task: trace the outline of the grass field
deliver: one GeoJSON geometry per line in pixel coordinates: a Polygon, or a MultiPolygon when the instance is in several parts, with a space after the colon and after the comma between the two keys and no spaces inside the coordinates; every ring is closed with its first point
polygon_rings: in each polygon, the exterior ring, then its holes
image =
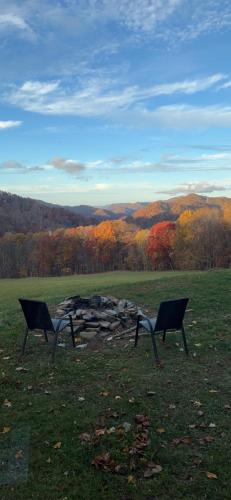
{"type": "Polygon", "coordinates": [[[231,498],[230,476],[231,354],[230,328],[231,324],[231,272],[222,270],[200,273],[109,273],[98,275],[38,279],[0,280],[0,354],[1,360],[0,383],[0,500],[31,499],[67,500],[72,499],[96,500],[107,499],[135,500],[202,499],[227,500],[231,498]],[[100,344],[82,351],[58,348],[54,367],[49,362],[49,347],[38,337],[30,338],[26,354],[23,360],[18,359],[24,322],[16,299],[21,296],[45,299],[51,307],[66,296],[73,294],[86,295],[93,292],[133,299],[148,311],[156,310],[161,300],[186,296],[191,297],[185,322],[190,354],[188,360],[182,350],[180,333],[168,333],[165,346],[158,340],[159,354],[165,366],[161,369],[155,366],[149,337],[142,338],[136,350],[131,342],[117,341],[110,345],[100,344]],[[137,414],[147,418],[136,419],[137,414]]]}

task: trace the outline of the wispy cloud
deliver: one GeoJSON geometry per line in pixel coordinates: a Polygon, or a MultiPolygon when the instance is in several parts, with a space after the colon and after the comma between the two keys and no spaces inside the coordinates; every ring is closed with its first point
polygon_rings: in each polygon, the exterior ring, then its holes
{"type": "Polygon", "coordinates": [[[18,15],[17,15],[13,13],[6,13],[4,14],[0,14],[0,29],[4,27],[13,27],[22,30],[27,30],[28,28],[28,26],[24,19],[18,15]]]}
{"type": "Polygon", "coordinates": [[[1,130],[17,127],[21,125],[23,123],[20,121],[13,121],[9,120],[7,121],[0,121],[0,130],[1,130]]]}
{"type": "MultiPolygon", "coordinates": [[[[148,87],[143,87],[136,85],[126,87],[118,89],[122,85],[118,82],[97,78],[99,79],[85,80],[81,82],[79,88],[68,90],[61,86],[59,82],[51,82],[29,81],[25,82],[21,87],[10,90],[4,97],[7,102],[25,110],[43,114],[58,115],[99,116],[108,116],[131,108],[138,105],[143,101],[147,101],[159,96],[163,96],[181,94],[192,94],[212,88],[219,82],[225,79],[225,75],[219,73],[207,77],[196,79],[166,83],[162,83],[148,87]]],[[[167,107],[167,111],[176,110],[181,108],[171,107],[167,107]]],[[[164,115],[164,106],[160,112],[164,115]]],[[[150,110],[148,119],[150,119],[152,113],[150,110]]]]}
{"type": "Polygon", "coordinates": [[[156,191],[156,194],[163,194],[171,196],[183,194],[189,194],[193,193],[202,194],[210,194],[214,192],[220,192],[230,190],[230,185],[224,185],[217,183],[212,183],[208,182],[204,181],[206,182],[190,182],[179,185],[171,189],[156,191]]]}
{"type": "Polygon", "coordinates": [[[39,172],[44,171],[44,167],[40,166],[27,166],[17,161],[13,160],[7,160],[0,163],[0,169],[10,172],[24,173],[39,172]]]}
{"type": "Polygon", "coordinates": [[[85,170],[86,169],[86,165],[84,163],[70,159],[60,158],[61,157],[57,157],[52,159],[48,160],[47,164],[52,166],[54,168],[59,170],[64,171],[70,174],[76,174],[81,172],[85,170]]]}

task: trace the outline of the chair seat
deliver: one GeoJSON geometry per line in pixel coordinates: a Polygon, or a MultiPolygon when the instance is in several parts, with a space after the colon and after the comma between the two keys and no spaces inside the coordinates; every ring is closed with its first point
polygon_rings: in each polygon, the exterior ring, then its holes
{"type": "Polygon", "coordinates": [[[61,319],[57,318],[51,318],[51,319],[55,332],[59,332],[63,330],[63,329],[69,325],[70,325],[70,320],[61,319]]]}
{"type": "Polygon", "coordinates": [[[149,321],[146,319],[143,320],[139,323],[142,327],[150,332],[153,330],[154,330],[156,323],[156,319],[155,317],[153,318],[149,318],[149,321]]]}

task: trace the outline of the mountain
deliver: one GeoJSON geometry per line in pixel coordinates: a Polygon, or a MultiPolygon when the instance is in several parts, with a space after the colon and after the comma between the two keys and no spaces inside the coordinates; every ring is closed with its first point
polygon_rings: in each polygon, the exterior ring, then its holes
{"type": "Polygon", "coordinates": [[[151,227],[154,224],[164,220],[171,220],[176,221],[183,211],[189,210],[193,211],[201,209],[214,210],[214,209],[219,213],[224,216],[224,219],[231,222],[231,199],[223,197],[208,197],[195,194],[188,194],[190,195],[176,197],[163,201],[159,201],[153,202],[136,211],[128,218],[126,220],[145,228],[151,227]]]}
{"type": "Polygon", "coordinates": [[[55,229],[65,227],[73,227],[81,225],[88,225],[94,222],[91,218],[87,218],[77,214],[72,213],[68,210],[57,205],[53,205],[29,198],[25,198],[12,194],[6,192],[0,191],[0,236],[7,232],[34,232],[54,230],[55,229]]]}
{"type": "Polygon", "coordinates": [[[65,206],[64,208],[71,211],[71,212],[76,213],[81,215],[95,218],[96,221],[111,220],[125,217],[131,215],[136,211],[144,207],[149,203],[141,202],[134,203],[124,203],[112,204],[101,207],[95,207],[87,205],[71,206],[65,206]]]}

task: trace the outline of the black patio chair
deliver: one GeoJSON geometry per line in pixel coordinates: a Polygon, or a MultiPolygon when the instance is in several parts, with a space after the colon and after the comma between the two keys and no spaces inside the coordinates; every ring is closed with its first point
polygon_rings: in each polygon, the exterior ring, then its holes
{"type": "Polygon", "coordinates": [[[48,338],[47,334],[53,334],[54,336],[53,348],[52,357],[52,362],[54,362],[56,348],[58,340],[58,336],[61,331],[68,326],[70,326],[73,347],[75,348],[75,341],[73,325],[71,314],[67,317],[55,318],[51,318],[46,302],[28,299],[19,299],[24,315],[26,322],[26,327],[25,334],[22,347],[22,354],[24,354],[29,330],[43,330],[46,342],[48,342],[48,338]]]}
{"type": "Polygon", "coordinates": [[[158,312],[157,317],[151,318],[147,317],[140,311],[138,315],[135,338],[135,348],[138,342],[138,337],[140,326],[150,332],[152,341],[153,349],[156,361],[157,363],[161,362],[159,360],[155,336],[157,334],[163,333],[163,342],[165,342],[166,332],[168,330],[181,330],[183,339],[184,349],[187,356],[188,354],[188,350],[183,322],[184,316],[189,298],[181,298],[183,299],[171,300],[165,301],[160,304],[158,312]]]}

